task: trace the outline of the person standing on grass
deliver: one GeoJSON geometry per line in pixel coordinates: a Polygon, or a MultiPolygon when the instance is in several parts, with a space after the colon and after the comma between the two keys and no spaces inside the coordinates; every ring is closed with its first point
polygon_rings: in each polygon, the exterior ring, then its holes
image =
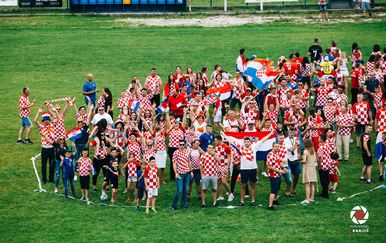
{"type": "Polygon", "coordinates": [[[312,71],[315,69],[315,65],[314,64],[315,62],[319,62],[321,58],[323,53],[323,49],[322,48],[318,43],[318,38],[315,38],[313,42],[313,45],[310,46],[308,50],[308,54],[311,58],[311,62],[313,67],[314,67],[312,71]]]}
{"type": "Polygon", "coordinates": [[[34,143],[30,140],[30,134],[33,128],[33,126],[30,119],[30,109],[35,103],[35,99],[31,102],[30,102],[28,97],[30,93],[30,89],[28,87],[24,87],[23,90],[23,95],[20,97],[19,102],[20,115],[21,121],[21,125],[18,136],[17,144],[28,144],[30,145],[34,143]],[[24,142],[22,139],[23,134],[26,129],[26,136],[24,142]]]}
{"type": "Polygon", "coordinates": [[[49,182],[54,182],[54,170],[55,166],[54,161],[55,157],[55,153],[53,145],[54,141],[54,125],[52,124],[56,122],[51,122],[51,115],[47,112],[43,113],[43,109],[41,106],[35,116],[34,121],[39,128],[41,144],[41,158],[42,166],[41,164],[42,176],[42,180],[43,184],[47,184],[47,178],[46,173],[47,161],[49,164],[49,182]],[[41,122],[37,119],[41,116],[41,122]]]}
{"type": "Polygon", "coordinates": [[[364,165],[361,173],[360,180],[362,181],[366,181],[365,176],[366,174],[367,176],[367,183],[369,184],[373,183],[371,178],[372,168],[372,160],[371,145],[371,141],[370,132],[371,134],[372,129],[371,125],[367,125],[365,129],[365,131],[361,136],[360,141],[361,139],[361,146],[363,162],[364,165]]]}
{"type": "Polygon", "coordinates": [[[256,205],[255,198],[256,200],[256,187],[255,183],[257,182],[257,169],[256,154],[258,149],[262,144],[266,140],[270,137],[276,132],[272,131],[266,136],[257,142],[252,142],[249,137],[245,137],[243,144],[239,143],[236,139],[232,137],[226,136],[224,132],[221,132],[221,136],[230,143],[236,146],[240,152],[241,157],[240,160],[240,168],[241,180],[242,184],[241,193],[240,206],[244,206],[244,201],[246,188],[248,181],[250,185],[251,199],[250,207],[256,205]]]}
{"type": "Polygon", "coordinates": [[[219,160],[219,159],[215,152],[213,144],[209,144],[207,148],[207,152],[205,152],[199,149],[201,155],[200,160],[200,172],[202,180],[202,203],[201,207],[206,209],[206,193],[209,186],[211,187],[213,204],[213,207],[217,207],[216,195],[217,193],[217,184],[218,180],[217,175],[217,164],[219,160]]]}
{"type": "Polygon", "coordinates": [[[86,148],[81,151],[81,157],[78,161],[78,165],[77,169],[79,173],[79,177],[81,190],[82,195],[81,200],[86,200],[88,203],[89,199],[88,194],[90,179],[89,172],[94,170],[91,159],[89,157],[89,152],[87,148],[86,148]]]}
{"type": "Polygon", "coordinates": [[[200,143],[198,139],[192,140],[190,154],[190,162],[192,167],[193,177],[192,177],[189,185],[188,196],[188,200],[189,202],[192,188],[193,181],[194,182],[196,187],[198,201],[199,200],[201,199],[201,192],[200,183],[202,178],[201,177],[199,166],[200,166],[200,156],[199,147],[200,143]]]}
{"type": "Polygon", "coordinates": [[[304,141],[304,144],[305,148],[302,159],[303,169],[303,176],[302,181],[305,186],[305,200],[300,203],[304,204],[308,204],[314,202],[315,183],[317,182],[316,168],[317,164],[317,156],[311,139],[308,139],[304,141]]]}
{"type": "Polygon", "coordinates": [[[85,97],[85,103],[87,104],[91,103],[92,107],[91,108],[93,111],[95,108],[96,96],[96,92],[98,92],[95,82],[93,80],[94,78],[92,74],[88,74],[86,77],[87,81],[86,82],[83,86],[82,92],[85,97]]]}
{"type": "Polygon", "coordinates": [[[322,188],[322,192],[320,196],[325,198],[329,198],[329,182],[328,177],[330,169],[330,148],[328,144],[326,143],[327,137],[326,139],[326,134],[321,134],[319,137],[319,147],[317,151],[318,158],[319,172],[320,181],[322,188]]]}
{"type": "Polygon", "coordinates": [[[68,150],[65,152],[65,156],[61,161],[60,165],[63,169],[63,179],[64,193],[64,197],[68,199],[68,183],[70,183],[72,197],[75,198],[75,194],[74,177],[75,173],[74,172],[74,166],[73,162],[74,154],[72,150],[68,150]]]}
{"type": "Polygon", "coordinates": [[[289,132],[289,136],[284,139],[284,143],[286,148],[287,153],[288,165],[292,175],[293,175],[293,181],[292,185],[291,194],[292,195],[297,193],[296,189],[298,182],[299,176],[301,172],[300,161],[299,163],[300,145],[299,138],[295,136],[296,132],[296,129],[290,129],[289,132]]]}
{"type": "MultiPolygon", "coordinates": [[[[374,127],[378,135],[376,136],[385,136],[386,126],[386,99],[383,99],[381,102],[382,105],[381,106],[378,110],[376,114],[375,119],[374,127]]],[[[383,166],[385,158],[386,155],[384,155],[379,159],[379,170],[380,174],[379,181],[383,181],[383,178],[385,173],[383,169],[383,166]]],[[[385,141],[385,139],[382,140],[385,141]]]]}
{"type": "Polygon", "coordinates": [[[366,9],[368,12],[370,18],[372,15],[370,8],[370,0],[363,0],[361,1],[362,17],[365,17],[366,13],[366,9]]]}
{"type": "MultiPolygon", "coordinates": [[[[109,165],[105,165],[104,167],[106,171],[106,175],[105,175],[103,184],[102,185],[102,191],[106,191],[107,186],[109,185],[112,190],[111,202],[112,204],[116,204],[116,197],[118,193],[119,180],[120,172],[118,167],[119,165],[118,158],[116,158],[112,160],[112,161],[109,165]]],[[[102,192],[102,196],[107,196],[105,195],[104,195],[102,192]]]]}
{"type": "Polygon", "coordinates": [[[360,139],[361,133],[365,132],[365,126],[369,124],[369,120],[371,124],[372,122],[372,113],[370,108],[370,104],[366,101],[363,101],[363,94],[358,94],[357,97],[357,102],[353,105],[352,109],[352,113],[356,122],[355,130],[356,134],[356,138],[357,148],[361,147],[360,146],[360,139]]]}
{"type": "Polygon", "coordinates": [[[153,212],[157,212],[155,208],[156,197],[158,196],[159,183],[158,170],[155,159],[154,157],[150,157],[149,160],[149,164],[146,168],[144,174],[146,189],[147,193],[146,212],[147,213],[149,213],[149,208],[151,204],[151,209],[153,212]]]}
{"type": "Polygon", "coordinates": [[[54,192],[56,193],[58,192],[58,188],[60,177],[61,171],[62,173],[62,180],[63,178],[63,173],[60,164],[63,157],[64,159],[65,153],[68,149],[68,147],[65,140],[65,137],[62,136],[58,138],[57,142],[53,144],[55,151],[55,187],[54,192]]]}
{"type": "Polygon", "coordinates": [[[337,118],[336,122],[337,128],[338,126],[337,133],[336,146],[336,150],[339,156],[339,160],[343,159],[346,163],[347,162],[349,157],[349,147],[351,135],[352,128],[355,126],[354,121],[352,116],[349,112],[348,114],[348,109],[346,105],[342,105],[340,108],[340,112],[337,118]],[[343,156],[342,153],[342,145],[343,147],[343,156]]]}
{"type": "Polygon", "coordinates": [[[229,202],[233,201],[234,197],[230,189],[230,187],[227,181],[228,173],[230,164],[230,160],[231,150],[229,146],[224,143],[223,144],[222,137],[219,135],[215,137],[215,141],[216,147],[215,146],[216,153],[220,160],[219,161],[217,165],[218,177],[218,195],[219,193],[217,200],[218,201],[224,200],[222,188],[223,184],[228,194],[228,200],[229,202]]]}
{"type": "Polygon", "coordinates": [[[276,209],[272,206],[275,205],[279,205],[278,198],[278,194],[281,182],[281,175],[287,173],[286,169],[281,167],[281,160],[279,154],[280,145],[274,142],[272,150],[267,156],[267,165],[269,177],[271,188],[269,199],[269,204],[268,209],[270,210],[274,210],[276,209]]]}
{"type": "Polygon", "coordinates": [[[176,177],[176,182],[177,188],[172,204],[172,209],[176,211],[179,197],[182,193],[182,209],[187,208],[187,195],[188,189],[190,182],[190,177],[194,175],[191,168],[190,155],[189,151],[186,148],[185,140],[179,140],[179,149],[174,152],[172,161],[173,165],[173,169],[176,177]]]}
{"type": "MultiPolygon", "coordinates": [[[[284,142],[285,138],[285,135],[283,134],[279,134],[277,138],[278,140],[278,151],[276,151],[276,153],[280,161],[280,167],[284,168],[287,172],[288,173],[283,173],[283,175],[286,185],[285,196],[288,197],[292,196],[291,193],[291,189],[292,181],[291,172],[289,168],[287,154],[287,147],[284,142]]],[[[267,164],[268,166],[268,161],[267,164]]]]}
{"type": "Polygon", "coordinates": [[[146,79],[145,82],[145,86],[148,90],[152,90],[153,92],[153,96],[151,100],[152,104],[155,104],[157,108],[160,104],[160,95],[162,90],[162,82],[161,78],[157,75],[157,71],[156,68],[152,68],[150,74],[146,79]]]}

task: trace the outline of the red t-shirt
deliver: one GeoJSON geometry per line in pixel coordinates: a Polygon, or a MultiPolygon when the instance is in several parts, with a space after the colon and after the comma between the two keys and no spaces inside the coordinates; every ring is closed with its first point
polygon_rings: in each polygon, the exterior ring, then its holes
{"type": "Polygon", "coordinates": [[[168,99],[168,100],[170,111],[172,111],[178,116],[182,116],[184,111],[183,112],[183,108],[186,106],[180,106],[182,105],[186,105],[187,102],[186,101],[182,95],[177,95],[177,97],[171,96],[168,99]]]}
{"type": "Polygon", "coordinates": [[[351,89],[355,88],[359,88],[359,85],[358,78],[360,74],[360,71],[358,70],[353,70],[350,72],[351,78],[351,89]]]}

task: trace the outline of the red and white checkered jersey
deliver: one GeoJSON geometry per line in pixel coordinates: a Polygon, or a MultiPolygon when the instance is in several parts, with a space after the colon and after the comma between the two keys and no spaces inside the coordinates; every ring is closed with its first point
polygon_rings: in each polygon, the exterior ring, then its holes
{"type": "Polygon", "coordinates": [[[310,128],[311,128],[310,132],[310,136],[313,137],[319,137],[319,129],[316,128],[317,125],[320,125],[320,127],[323,127],[323,119],[320,117],[315,117],[309,116],[308,119],[308,123],[310,128]]]}
{"type": "Polygon", "coordinates": [[[190,157],[189,151],[186,149],[180,150],[182,149],[179,149],[175,151],[173,155],[173,164],[176,164],[177,173],[180,174],[184,174],[190,171],[189,167],[190,157]]]}
{"type": "Polygon", "coordinates": [[[165,135],[162,133],[157,133],[155,136],[155,143],[157,151],[166,151],[165,135]]]}
{"type": "Polygon", "coordinates": [[[288,102],[287,91],[290,90],[292,94],[294,94],[293,90],[287,86],[281,88],[277,91],[278,97],[279,95],[279,100],[280,106],[284,105],[288,102]]]}
{"type": "Polygon", "coordinates": [[[338,106],[340,106],[340,104],[341,100],[345,100],[348,104],[348,99],[347,95],[343,93],[341,94],[338,93],[335,100],[335,104],[338,106]]]}
{"type": "Polygon", "coordinates": [[[92,162],[90,158],[89,157],[83,158],[85,157],[80,157],[78,161],[78,168],[79,176],[88,176],[90,171],[92,170],[92,162]]]}
{"type": "Polygon", "coordinates": [[[373,99],[374,105],[378,110],[382,105],[382,101],[383,93],[381,92],[377,92],[379,93],[372,93],[372,96],[374,100],[373,99]]]}
{"type": "Polygon", "coordinates": [[[155,159],[156,155],[156,151],[155,148],[148,148],[144,151],[143,155],[143,159],[146,164],[150,163],[149,162],[150,157],[154,157],[155,159]]]}
{"type": "Polygon", "coordinates": [[[233,162],[233,163],[236,162],[240,162],[240,158],[241,158],[240,154],[236,149],[234,146],[230,146],[231,150],[231,154],[233,162]]]}
{"type": "Polygon", "coordinates": [[[198,170],[200,165],[200,154],[198,150],[191,150],[190,154],[190,158],[192,169],[193,170],[198,170]]]}
{"type": "Polygon", "coordinates": [[[251,143],[253,144],[249,147],[246,147],[246,146],[242,144],[236,143],[235,144],[238,149],[240,153],[240,168],[241,170],[248,169],[257,169],[256,156],[257,149],[261,146],[261,142],[260,141],[256,143],[251,143]]]}
{"type": "Polygon", "coordinates": [[[145,86],[148,90],[152,90],[154,95],[157,95],[161,93],[162,87],[162,82],[161,78],[157,75],[153,77],[152,76],[148,76],[145,81],[145,86]]]}
{"type": "Polygon", "coordinates": [[[317,94],[316,106],[326,106],[327,104],[328,98],[328,94],[333,90],[327,87],[319,87],[321,88],[316,88],[315,91],[317,94]]]}
{"type": "Polygon", "coordinates": [[[54,133],[54,139],[56,140],[60,137],[65,137],[66,135],[66,133],[64,125],[64,119],[63,115],[59,114],[58,113],[57,118],[55,123],[53,123],[54,133]]]}
{"type": "Polygon", "coordinates": [[[353,105],[352,110],[353,114],[355,115],[357,123],[359,124],[366,125],[369,123],[369,118],[368,113],[370,110],[370,106],[368,102],[364,101],[361,103],[357,102],[353,105]]]}
{"type": "Polygon", "coordinates": [[[337,160],[331,160],[331,165],[330,163],[331,167],[329,173],[329,174],[334,175],[338,174],[337,173],[336,168],[338,167],[339,163],[337,160]]]}
{"type": "MultiPolygon", "coordinates": [[[[301,97],[304,98],[309,98],[309,92],[305,89],[301,89],[300,92],[301,97]]],[[[302,108],[308,107],[308,103],[309,104],[308,100],[304,100],[302,99],[300,103],[299,108],[304,109],[302,108]]]]}
{"type": "Polygon", "coordinates": [[[20,117],[29,117],[30,115],[30,110],[29,105],[30,107],[30,102],[28,96],[21,96],[19,100],[20,117]]]}
{"type": "Polygon", "coordinates": [[[230,132],[236,132],[240,131],[239,123],[238,122],[236,118],[234,121],[232,121],[229,119],[224,119],[223,122],[223,126],[225,131],[230,132]]]}
{"type": "Polygon", "coordinates": [[[243,88],[244,82],[242,78],[238,78],[240,79],[233,79],[231,83],[236,86],[231,87],[233,91],[232,98],[237,99],[241,99],[242,95],[244,94],[244,90],[243,88]]]}
{"type": "Polygon", "coordinates": [[[169,133],[169,147],[178,148],[179,146],[179,140],[183,140],[184,138],[184,132],[179,128],[175,129],[174,127],[169,133]]]}
{"type": "Polygon", "coordinates": [[[311,73],[311,65],[308,63],[307,62],[303,68],[303,65],[300,65],[300,75],[303,77],[309,77],[311,73]]]}
{"type": "Polygon", "coordinates": [[[105,107],[105,98],[102,94],[99,98],[97,103],[97,107],[105,107]]]}
{"type": "Polygon", "coordinates": [[[281,144],[283,145],[279,145],[279,149],[276,154],[278,155],[279,159],[283,160],[282,159],[288,160],[287,159],[287,150],[285,144],[281,144]]]}
{"type": "MultiPolygon", "coordinates": [[[[266,161],[267,166],[271,166],[275,168],[274,169],[280,170],[281,168],[280,159],[278,154],[273,151],[272,151],[268,153],[267,158],[267,163],[266,161]]],[[[271,178],[275,178],[280,177],[280,173],[277,172],[273,170],[268,170],[269,177],[271,178]]]]}
{"type": "Polygon", "coordinates": [[[40,134],[41,144],[43,147],[46,146],[51,146],[55,139],[54,135],[54,131],[53,124],[43,125],[45,124],[40,124],[39,126],[39,130],[40,134]]]}
{"type": "Polygon", "coordinates": [[[333,151],[334,153],[335,147],[335,140],[336,140],[334,136],[331,136],[333,137],[327,139],[326,142],[327,145],[329,149],[329,153],[330,155],[333,151]]]}
{"type": "Polygon", "coordinates": [[[386,128],[386,110],[385,108],[381,108],[377,110],[376,117],[375,117],[377,121],[377,132],[383,132],[386,128]]]}
{"type": "MultiPolygon", "coordinates": [[[[351,114],[347,112],[346,114],[340,113],[337,118],[337,122],[335,123],[339,124],[346,125],[344,126],[354,125],[354,120],[351,114]]],[[[346,135],[351,135],[352,128],[350,127],[338,127],[338,134],[345,136],[346,135]]]]}
{"type": "Polygon", "coordinates": [[[193,132],[189,130],[188,129],[185,133],[185,140],[187,145],[189,146],[192,142],[194,140],[199,138],[198,132],[197,134],[194,130],[193,132]]]}
{"type": "Polygon", "coordinates": [[[132,153],[134,154],[135,158],[137,161],[141,160],[141,147],[139,143],[138,142],[134,142],[128,141],[127,144],[127,156],[129,156],[131,152],[132,153]]]}
{"type": "Polygon", "coordinates": [[[223,143],[219,146],[216,146],[215,149],[216,149],[216,153],[219,158],[218,166],[226,166],[228,165],[229,157],[230,159],[231,150],[229,146],[223,143]]]}
{"type": "Polygon", "coordinates": [[[158,187],[158,167],[156,166],[152,167],[149,165],[148,165],[145,170],[144,174],[145,180],[149,189],[159,188],[158,187]]]}
{"type": "Polygon", "coordinates": [[[95,150],[94,153],[94,157],[97,158],[99,156],[100,159],[103,159],[107,157],[107,149],[104,143],[105,142],[101,142],[99,148],[99,150],[95,150]]]}
{"type": "Polygon", "coordinates": [[[320,166],[318,167],[322,170],[326,171],[330,169],[331,157],[329,145],[326,143],[322,143],[324,144],[320,144],[320,145],[317,152],[318,157],[322,158],[321,159],[320,166]]]}
{"type": "Polygon", "coordinates": [[[323,107],[323,111],[327,122],[332,123],[336,122],[335,121],[335,115],[337,111],[337,107],[334,105],[327,105],[323,107]]]}
{"type": "Polygon", "coordinates": [[[374,71],[374,62],[367,62],[366,72],[369,73],[374,71]]]}
{"type": "Polygon", "coordinates": [[[272,127],[275,129],[276,129],[277,125],[278,118],[278,114],[276,110],[274,111],[270,111],[265,114],[265,118],[271,120],[272,127]]]}
{"type": "Polygon", "coordinates": [[[81,120],[82,122],[87,124],[87,114],[80,114],[79,111],[76,115],[76,119],[77,121],[81,120]]]}
{"type": "Polygon", "coordinates": [[[138,94],[137,99],[140,103],[140,104],[142,111],[151,110],[152,110],[152,105],[151,100],[153,96],[152,94],[149,94],[145,96],[143,96],[140,94],[138,94]]]}
{"type": "Polygon", "coordinates": [[[127,96],[123,96],[122,98],[122,96],[118,99],[117,103],[117,107],[120,109],[125,106],[127,106],[128,108],[129,104],[129,98],[127,96]]]}
{"type": "Polygon", "coordinates": [[[128,176],[128,177],[135,178],[137,178],[137,167],[141,164],[136,161],[131,161],[127,164],[128,176]]]}
{"type": "Polygon", "coordinates": [[[200,166],[202,167],[203,172],[203,176],[217,176],[217,164],[215,159],[214,156],[207,153],[202,153],[204,154],[201,154],[200,162],[200,166]]]}

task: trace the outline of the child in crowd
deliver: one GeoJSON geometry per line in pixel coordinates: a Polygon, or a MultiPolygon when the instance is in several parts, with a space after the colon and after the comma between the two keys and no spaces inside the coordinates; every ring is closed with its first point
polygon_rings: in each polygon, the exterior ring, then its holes
{"type": "Polygon", "coordinates": [[[331,167],[329,173],[329,178],[330,186],[329,186],[331,193],[336,193],[336,189],[338,184],[339,178],[339,177],[341,174],[338,168],[338,161],[339,157],[338,153],[334,152],[332,152],[331,155],[331,167]]]}
{"type": "Polygon", "coordinates": [[[144,172],[145,172],[147,166],[146,163],[142,163],[141,165],[142,166],[137,169],[137,190],[136,201],[135,201],[137,210],[139,207],[139,205],[142,199],[147,197],[144,197],[146,191],[145,188],[144,172]]]}
{"type": "Polygon", "coordinates": [[[112,204],[116,204],[116,196],[118,191],[119,179],[120,174],[118,166],[118,158],[114,159],[110,165],[105,165],[106,171],[106,176],[103,183],[102,188],[103,188],[102,193],[102,197],[103,195],[105,199],[107,199],[105,191],[108,185],[109,185],[112,190],[112,194],[111,201],[112,204]]]}
{"type": "Polygon", "coordinates": [[[89,171],[94,171],[94,168],[93,168],[91,159],[89,157],[89,152],[87,148],[84,148],[82,151],[81,158],[79,158],[78,163],[79,180],[80,180],[81,191],[82,195],[81,200],[89,201],[88,193],[90,180],[89,171]]]}
{"type": "Polygon", "coordinates": [[[145,173],[144,172],[146,190],[148,195],[147,196],[146,209],[146,213],[149,213],[149,208],[151,203],[151,209],[153,212],[157,212],[155,208],[156,197],[158,196],[159,180],[158,173],[158,169],[156,165],[156,162],[154,157],[150,157],[149,160],[149,164],[146,168],[145,173]]]}
{"type": "Polygon", "coordinates": [[[140,165],[140,164],[135,158],[135,157],[134,153],[130,152],[128,156],[128,160],[126,164],[122,167],[125,168],[127,168],[128,173],[127,186],[127,192],[128,196],[126,202],[130,202],[131,201],[130,194],[130,188],[132,184],[134,188],[134,192],[135,198],[134,200],[136,203],[137,199],[137,169],[140,165]]]}
{"type": "Polygon", "coordinates": [[[75,199],[75,194],[74,177],[75,173],[74,172],[74,167],[73,163],[74,153],[72,150],[66,150],[65,155],[60,164],[63,170],[63,177],[64,193],[64,197],[67,198],[68,198],[68,183],[70,183],[72,195],[75,199]]]}

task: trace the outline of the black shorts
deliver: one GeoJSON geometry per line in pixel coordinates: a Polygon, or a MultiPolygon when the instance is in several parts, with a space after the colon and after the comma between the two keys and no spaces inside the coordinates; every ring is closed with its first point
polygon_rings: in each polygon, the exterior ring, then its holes
{"type": "Polygon", "coordinates": [[[91,176],[81,176],[79,177],[81,189],[87,189],[87,190],[89,189],[90,177],[91,176]]]}
{"type": "Polygon", "coordinates": [[[108,176],[110,177],[106,177],[104,178],[104,182],[105,182],[111,186],[111,188],[118,189],[118,177],[116,176],[108,176]]]}
{"type": "Polygon", "coordinates": [[[362,153],[363,163],[365,166],[371,166],[372,164],[372,154],[369,158],[369,156],[366,155],[368,154],[362,153]]]}
{"type": "Polygon", "coordinates": [[[275,178],[269,178],[271,187],[271,193],[273,194],[277,194],[280,188],[281,180],[281,178],[279,177],[275,178]]]}
{"type": "Polygon", "coordinates": [[[256,183],[257,181],[257,170],[255,169],[252,169],[248,170],[240,170],[241,178],[241,182],[244,184],[248,182],[249,181],[251,183],[256,183]]]}

